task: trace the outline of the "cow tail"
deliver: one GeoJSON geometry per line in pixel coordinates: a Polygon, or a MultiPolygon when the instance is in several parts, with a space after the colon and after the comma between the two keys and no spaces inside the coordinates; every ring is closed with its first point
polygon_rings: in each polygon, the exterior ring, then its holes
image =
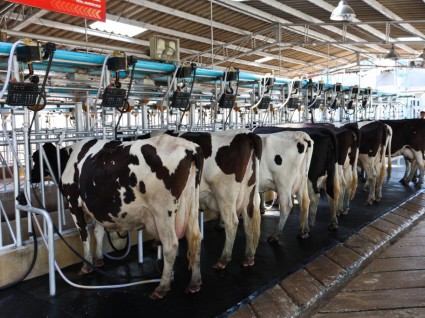
{"type": "Polygon", "coordinates": [[[253,200],[252,223],[252,238],[253,242],[252,242],[254,250],[257,248],[260,236],[261,219],[260,202],[260,198],[258,190],[259,190],[259,165],[260,161],[258,158],[256,152],[251,156],[255,166],[256,180],[254,187],[252,190],[253,196],[251,199],[253,200]]]}
{"type": "Polygon", "coordinates": [[[255,189],[253,200],[254,200],[254,209],[252,219],[253,238],[253,243],[254,249],[257,249],[258,243],[260,239],[261,212],[260,211],[260,197],[258,193],[258,189],[260,182],[260,163],[261,157],[263,153],[263,144],[261,140],[261,137],[256,134],[250,133],[250,137],[251,137],[254,148],[254,153],[252,157],[252,161],[253,159],[255,164],[256,177],[254,189],[255,189]]]}
{"type": "Polygon", "coordinates": [[[331,139],[333,148],[328,149],[327,159],[328,157],[327,163],[328,179],[327,177],[326,185],[327,193],[335,200],[337,200],[339,196],[338,174],[336,170],[336,166],[338,162],[338,145],[337,140],[335,134],[331,132],[327,132],[327,133],[331,139]]]}
{"type": "MultiPolygon", "coordinates": [[[[386,139],[388,154],[387,174],[387,182],[390,180],[392,168],[391,156],[392,154],[391,148],[392,138],[392,129],[389,125],[385,125],[386,129],[385,130],[387,134],[386,135],[386,139]]],[[[384,157],[385,159],[385,156],[384,157]]]]}
{"type": "Polygon", "coordinates": [[[358,162],[359,150],[356,146],[354,150],[356,153],[352,169],[352,177],[353,175],[351,186],[351,195],[350,200],[353,200],[355,196],[357,190],[358,182],[357,166],[358,162]]]}
{"type": "Polygon", "coordinates": [[[195,177],[191,180],[195,183],[194,188],[194,194],[191,199],[189,220],[188,224],[187,235],[188,247],[187,256],[189,264],[189,269],[193,269],[196,264],[199,264],[200,256],[201,239],[201,235],[199,227],[199,200],[200,182],[201,178],[204,159],[201,148],[196,146],[196,153],[193,154],[193,160],[195,173],[195,177]]]}
{"type": "Polygon", "coordinates": [[[251,219],[252,245],[255,251],[257,248],[260,236],[261,215],[260,208],[260,199],[258,191],[259,189],[259,168],[260,162],[262,155],[262,142],[261,138],[257,135],[252,133],[247,133],[248,137],[251,139],[253,146],[253,151],[251,160],[253,164],[253,173],[255,173],[255,183],[250,195],[249,199],[250,203],[248,209],[252,210],[247,212],[251,219]]]}

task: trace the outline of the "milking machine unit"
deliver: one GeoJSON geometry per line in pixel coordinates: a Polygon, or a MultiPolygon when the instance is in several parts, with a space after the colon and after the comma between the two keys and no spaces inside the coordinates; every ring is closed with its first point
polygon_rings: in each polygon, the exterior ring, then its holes
{"type": "Polygon", "coordinates": [[[286,94],[285,92],[284,98],[288,100],[287,101],[285,107],[287,113],[289,116],[289,112],[293,112],[292,113],[287,119],[288,122],[292,122],[293,117],[295,113],[295,110],[301,111],[301,103],[300,99],[301,95],[301,89],[302,81],[300,80],[294,80],[292,83],[291,87],[288,86],[288,90],[286,94]]]}
{"type": "MultiPolygon", "coordinates": [[[[328,90],[327,89],[326,100],[326,107],[331,115],[330,120],[331,122],[335,121],[335,116],[336,110],[338,110],[341,104],[341,99],[344,95],[342,91],[342,84],[340,83],[336,83],[335,85],[328,90]]],[[[342,117],[342,113],[341,111],[341,115],[342,117]]]]}
{"type": "Polygon", "coordinates": [[[16,56],[18,62],[26,63],[28,67],[29,73],[24,76],[24,81],[21,82],[14,79],[8,86],[8,92],[6,100],[6,104],[10,106],[27,106],[30,110],[37,111],[42,110],[46,105],[46,96],[45,87],[48,79],[49,73],[53,58],[54,52],[56,49],[56,44],[48,42],[43,47],[43,56],[42,54],[42,50],[38,42],[26,39],[22,41],[23,46],[18,46],[16,50],[16,56]],[[38,87],[39,81],[39,76],[34,75],[33,64],[35,62],[40,62],[44,60],[48,60],[44,77],[41,87],[38,87]]]}
{"type": "Polygon", "coordinates": [[[372,91],[371,87],[366,87],[368,88],[362,89],[360,91],[360,95],[361,107],[358,108],[358,115],[359,113],[357,120],[361,120],[369,118],[368,117],[368,112],[372,112],[372,103],[371,105],[372,99],[372,91]]]}
{"type": "Polygon", "coordinates": [[[180,111],[181,115],[178,124],[176,121],[176,127],[178,131],[181,128],[185,113],[190,110],[190,100],[196,76],[196,64],[192,63],[183,63],[177,70],[176,77],[177,81],[176,88],[173,93],[171,99],[170,108],[174,108],[180,111]],[[190,88],[188,89],[186,79],[191,78],[190,88]]]}
{"type": "Polygon", "coordinates": [[[310,79],[309,80],[306,88],[305,101],[306,106],[305,109],[304,120],[308,122],[308,116],[311,115],[310,119],[313,124],[315,122],[314,115],[314,110],[319,108],[322,104],[323,102],[322,97],[322,93],[324,90],[324,82],[322,81],[315,83],[310,79]]]}
{"type": "Polygon", "coordinates": [[[346,116],[344,119],[342,114],[341,116],[341,121],[345,120],[350,119],[350,115],[354,117],[353,120],[356,121],[356,116],[358,104],[359,86],[355,85],[344,91],[344,96],[345,96],[346,93],[347,98],[344,97],[344,98],[343,109],[346,116]]]}
{"type": "Polygon", "coordinates": [[[239,84],[239,69],[232,68],[224,72],[222,79],[222,88],[220,97],[218,99],[218,106],[224,110],[228,110],[227,115],[223,123],[223,130],[225,130],[227,125],[231,126],[229,121],[232,111],[237,106],[236,99],[238,94],[239,84]],[[235,82],[235,89],[233,86],[235,82]]]}
{"type": "Polygon", "coordinates": [[[273,89],[273,86],[275,82],[275,78],[273,77],[266,77],[263,81],[264,85],[263,89],[263,93],[259,97],[258,95],[258,100],[256,106],[258,110],[264,110],[266,111],[264,115],[260,120],[260,122],[264,125],[268,124],[266,122],[268,118],[270,112],[268,110],[271,105],[273,89]]]}
{"type": "Polygon", "coordinates": [[[128,58],[124,52],[115,52],[107,58],[106,64],[109,71],[115,72],[115,81],[104,88],[101,105],[103,107],[112,107],[119,111],[120,115],[114,127],[114,139],[117,139],[117,130],[123,114],[129,112],[130,110],[129,98],[134,77],[134,72],[137,59],[135,56],[129,56],[128,58]],[[130,81],[127,90],[122,88],[122,84],[120,81],[120,72],[124,71],[127,72],[129,67],[131,67],[130,76],[130,81]]]}

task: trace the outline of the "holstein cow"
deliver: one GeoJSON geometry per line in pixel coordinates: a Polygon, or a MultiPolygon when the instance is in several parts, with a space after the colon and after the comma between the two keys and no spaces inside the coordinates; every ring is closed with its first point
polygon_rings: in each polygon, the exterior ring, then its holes
{"type": "Polygon", "coordinates": [[[329,229],[334,230],[338,228],[338,223],[336,213],[340,192],[338,177],[336,170],[338,145],[335,135],[330,128],[322,127],[311,127],[300,125],[286,125],[283,127],[258,127],[253,131],[258,134],[276,133],[282,131],[302,131],[308,134],[314,143],[310,166],[308,173],[308,190],[310,202],[309,209],[309,228],[314,226],[316,215],[320,197],[320,189],[324,188],[328,197],[331,201],[330,207],[331,211],[331,217],[329,229]]]}
{"type": "Polygon", "coordinates": [[[259,191],[263,192],[272,190],[278,193],[278,198],[280,213],[280,218],[274,234],[268,238],[268,242],[277,242],[293,205],[292,200],[292,195],[296,194],[300,205],[300,234],[303,239],[309,236],[308,219],[308,212],[310,201],[308,193],[308,173],[313,150],[313,140],[306,133],[299,131],[284,131],[271,134],[258,134],[261,138],[263,146],[263,155],[260,163],[259,186],[259,191]]]}
{"type": "Polygon", "coordinates": [[[337,214],[348,214],[350,201],[354,198],[357,188],[358,180],[357,167],[360,139],[360,131],[356,123],[348,123],[332,129],[335,133],[338,143],[338,166],[337,166],[341,191],[337,209],[337,214]]]}
{"type": "MultiPolygon", "coordinates": [[[[367,179],[366,185],[369,187],[369,193],[368,198],[365,204],[371,205],[374,201],[378,202],[382,196],[382,186],[385,175],[385,155],[387,147],[391,148],[391,128],[380,121],[366,121],[357,123],[360,129],[361,137],[358,160],[360,165],[365,171],[367,179]]],[[[391,167],[391,161],[389,158],[388,163],[388,175],[390,175],[391,167]]]]}
{"type": "Polygon", "coordinates": [[[259,207],[258,185],[259,163],[262,153],[262,144],[260,138],[248,130],[229,130],[216,132],[191,132],[181,133],[169,131],[167,133],[172,134],[196,143],[202,148],[205,160],[200,189],[200,207],[213,212],[219,215],[224,225],[226,235],[224,248],[220,257],[213,267],[217,269],[224,269],[230,261],[239,220],[237,219],[242,213],[246,238],[245,255],[242,266],[252,266],[254,262],[254,256],[259,241],[261,217],[259,207]]]}
{"type": "MultiPolygon", "coordinates": [[[[123,142],[91,139],[78,142],[72,146],[72,151],[67,162],[61,163],[65,166],[59,187],[69,203],[71,212],[80,234],[84,247],[84,257],[91,262],[89,230],[86,223],[85,214],[96,220],[96,229],[100,225],[110,231],[135,230],[145,228],[149,233],[162,242],[164,257],[164,268],[160,283],[150,296],[153,300],[163,298],[169,290],[173,268],[178,246],[178,239],[186,235],[188,242],[188,258],[192,273],[191,281],[186,291],[192,293],[199,291],[201,283],[200,264],[200,235],[198,215],[199,203],[199,188],[203,162],[202,151],[199,146],[186,140],[165,135],[149,139],[130,142],[123,142]]],[[[97,245],[95,258],[102,259],[102,249],[103,231],[95,231],[97,245]]],[[[87,272],[92,270],[83,264],[82,272],[87,272]]],[[[97,260],[97,266],[102,263],[97,260]]]]}
{"type": "Polygon", "coordinates": [[[405,175],[401,181],[406,184],[407,184],[411,181],[417,167],[419,170],[419,178],[416,185],[420,187],[423,183],[424,172],[425,164],[424,160],[425,144],[425,119],[407,119],[405,120],[380,120],[384,123],[392,128],[391,150],[389,147],[387,154],[391,151],[391,157],[402,155],[405,157],[406,161],[412,162],[412,169],[406,169],[405,175]]]}

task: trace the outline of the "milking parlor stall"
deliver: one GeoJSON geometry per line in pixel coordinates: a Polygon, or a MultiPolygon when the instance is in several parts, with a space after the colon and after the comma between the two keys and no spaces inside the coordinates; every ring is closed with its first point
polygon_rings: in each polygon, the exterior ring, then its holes
{"type": "MultiPolygon", "coordinates": [[[[0,316],[63,317],[112,315],[222,317],[234,315],[291,274],[352,237],[375,220],[421,192],[424,175],[425,126],[425,72],[424,68],[425,26],[425,2],[406,0],[402,6],[391,0],[373,1],[242,1],[231,0],[203,1],[142,1],[90,0],[34,1],[0,1],[0,114],[1,118],[0,143],[0,316]]],[[[307,309],[300,306],[299,315],[307,309]]]]}

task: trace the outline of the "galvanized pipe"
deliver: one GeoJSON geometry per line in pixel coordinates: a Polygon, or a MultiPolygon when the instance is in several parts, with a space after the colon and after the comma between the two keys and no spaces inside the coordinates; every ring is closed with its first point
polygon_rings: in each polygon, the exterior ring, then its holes
{"type": "Polygon", "coordinates": [[[49,280],[49,284],[50,296],[55,296],[56,292],[55,277],[55,266],[54,268],[55,261],[54,238],[53,223],[49,214],[47,211],[37,208],[29,206],[25,206],[18,204],[16,206],[16,210],[24,211],[37,214],[42,215],[44,219],[47,224],[47,240],[48,258],[49,280]]]}

